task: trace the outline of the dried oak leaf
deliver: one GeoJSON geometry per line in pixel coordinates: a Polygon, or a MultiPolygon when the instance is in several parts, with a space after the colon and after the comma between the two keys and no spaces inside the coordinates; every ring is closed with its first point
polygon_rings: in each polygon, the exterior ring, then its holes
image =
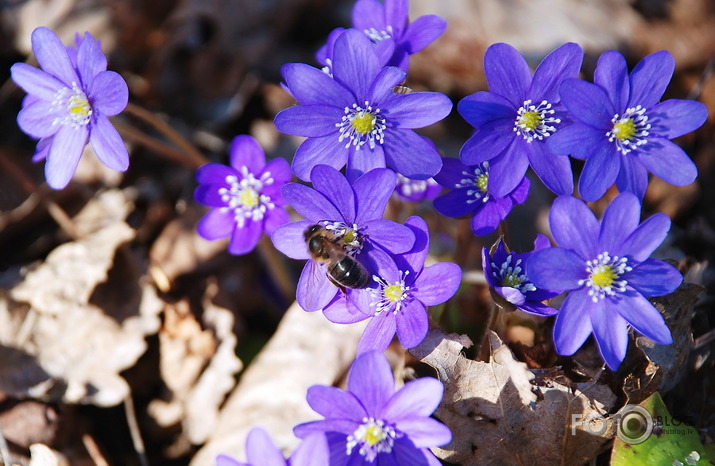
{"type": "MultiPolygon", "coordinates": [[[[34,357],[38,366],[59,383],[39,394],[36,386],[27,388],[27,395],[63,400],[70,403],[88,403],[109,407],[119,403],[129,394],[129,387],[119,373],[133,365],[146,349],[145,336],[157,332],[159,325],[158,314],[162,306],[152,287],[142,280],[141,268],[128,250],[120,250],[120,246],[134,237],[134,231],[110,209],[96,208],[113,197],[100,196],[86,207],[92,215],[78,215],[77,229],[85,234],[93,224],[97,229],[77,240],[59,246],[48,255],[45,261],[26,273],[23,279],[5,295],[0,295],[6,302],[0,306],[0,328],[10,324],[14,330],[0,333],[0,344],[20,350],[34,357]],[[126,290],[119,299],[103,296],[117,289],[126,290]]],[[[20,372],[24,367],[15,367],[20,372]]]]}
{"type": "Polygon", "coordinates": [[[465,336],[444,334],[441,330],[433,329],[419,346],[410,350],[411,354],[434,368],[445,387],[444,399],[434,415],[451,429],[453,436],[452,443],[434,451],[439,458],[461,465],[481,464],[528,464],[532,465],[579,464],[586,462],[600,453],[613,435],[608,428],[600,436],[590,433],[598,430],[589,424],[589,419],[601,419],[600,415],[614,406],[616,397],[606,386],[592,384],[572,384],[566,386],[556,380],[541,378],[537,384],[534,373],[527,369],[525,364],[515,360],[511,352],[492,331],[488,335],[492,355],[489,362],[476,361],[465,358],[461,353],[462,348],[471,346],[471,341],[465,336]]]}
{"type": "Polygon", "coordinates": [[[233,330],[234,317],[232,312],[213,303],[217,288],[215,284],[210,287],[203,301],[202,323],[198,322],[188,308],[186,301],[181,301],[175,306],[166,306],[164,324],[159,334],[161,377],[170,392],[169,401],[155,400],[149,404],[149,413],[161,426],[169,426],[181,422],[184,432],[191,443],[200,444],[206,441],[214,428],[219,416],[219,409],[227,394],[235,385],[234,375],[243,368],[235,353],[237,340],[233,330]]]}

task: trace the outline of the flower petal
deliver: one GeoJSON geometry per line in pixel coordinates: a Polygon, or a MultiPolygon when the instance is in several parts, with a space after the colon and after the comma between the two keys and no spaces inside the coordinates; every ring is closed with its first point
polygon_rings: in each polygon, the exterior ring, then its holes
{"type": "Polygon", "coordinates": [[[430,125],[445,118],[450,112],[452,108],[452,102],[446,95],[436,92],[414,92],[406,94],[394,94],[384,105],[389,112],[385,114],[385,118],[397,127],[410,129],[419,128],[430,125]]]}
{"type": "Polygon", "coordinates": [[[128,102],[128,88],[126,83],[122,77],[117,73],[113,71],[102,71],[94,77],[89,86],[88,95],[92,103],[93,109],[95,109],[105,116],[113,116],[118,114],[124,110],[128,102]]]}
{"type": "Polygon", "coordinates": [[[348,377],[348,388],[364,406],[370,416],[376,416],[382,411],[383,407],[393,394],[395,381],[391,368],[386,358],[381,352],[372,351],[363,354],[356,359],[351,368],[348,377]]]}
{"type": "Polygon", "coordinates": [[[626,238],[621,246],[620,255],[629,255],[637,261],[645,261],[665,239],[670,229],[671,223],[670,218],[665,214],[661,213],[657,213],[647,219],[642,223],[626,238]]]}
{"type": "MultiPolygon", "coordinates": [[[[229,149],[229,158],[231,167],[240,172],[242,167],[246,167],[249,173],[256,175],[261,172],[265,165],[265,154],[263,149],[255,138],[249,135],[238,135],[232,140],[229,149]]],[[[244,175],[238,175],[242,178],[244,175]]]]}
{"type": "Polygon", "coordinates": [[[332,386],[316,385],[312,385],[307,392],[306,399],[311,408],[317,413],[328,419],[342,418],[354,420],[360,422],[367,414],[364,407],[354,394],[332,386]]]}
{"type": "Polygon", "coordinates": [[[283,186],[281,191],[285,200],[300,214],[305,218],[315,223],[325,220],[338,221],[343,220],[340,212],[329,199],[319,192],[302,184],[296,183],[289,183],[283,186]]]}
{"type": "Polygon", "coordinates": [[[554,343],[557,353],[565,356],[569,356],[575,353],[583,344],[591,333],[592,328],[589,309],[593,304],[591,298],[585,290],[580,290],[569,294],[564,301],[558,314],[557,314],[553,332],[554,343]]]}
{"type": "Polygon", "coordinates": [[[246,455],[248,463],[253,465],[278,466],[285,466],[286,462],[280,450],[275,445],[269,434],[264,429],[257,427],[253,427],[247,436],[246,443],[246,455]]]}
{"type": "Polygon", "coordinates": [[[641,205],[637,197],[631,193],[625,192],[615,197],[606,209],[602,219],[601,224],[598,242],[598,249],[602,251],[608,251],[614,253],[620,249],[621,245],[628,235],[634,231],[638,226],[640,221],[641,205]]]}
{"type": "Polygon", "coordinates": [[[515,133],[511,129],[513,125],[510,121],[506,120],[500,119],[485,124],[478,129],[465,143],[460,150],[459,156],[461,161],[465,164],[471,166],[493,159],[503,153],[512,144],[515,139],[515,133]]]}
{"type": "Polygon", "coordinates": [[[558,129],[558,130],[547,139],[546,143],[548,147],[554,154],[563,155],[570,155],[579,159],[585,159],[598,149],[599,146],[607,143],[606,132],[599,128],[580,123],[575,123],[558,129]]]}
{"type": "Polygon", "coordinates": [[[429,234],[426,222],[420,216],[411,216],[406,220],[405,225],[414,233],[414,245],[405,253],[400,255],[396,260],[402,270],[411,270],[411,273],[419,274],[423,269],[429,250],[429,234]]]}
{"type": "Polygon", "coordinates": [[[356,211],[355,222],[359,225],[369,220],[382,218],[387,203],[396,185],[396,176],[390,169],[382,168],[370,171],[353,182],[352,189],[354,190],[356,202],[356,211]]]}
{"type": "Polygon", "coordinates": [[[614,304],[608,299],[602,299],[596,303],[592,303],[590,308],[591,322],[593,326],[594,335],[603,359],[611,370],[616,371],[625,357],[628,344],[628,324],[614,308],[614,304]]]}
{"type": "Polygon", "coordinates": [[[391,312],[383,312],[383,313],[373,317],[367,325],[359,341],[357,349],[357,354],[359,355],[373,351],[377,351],[381,352],[387,349],[394,337],[396,332],[396,320],[395,315],[391,312]]]}
{"type": "Polygon", "coordinates": [[[707,108],[703,103],[695,101],[687,100],[670,99],[656,105],[652,110],[648,110],[649,122],[652,125],[651,132],[668,139],[672,139],[688,133],[700,127],[707,119],[708,115],[707,108]]]}
{"type": "Polygon", "coordinates": [[[483,208],[482,203],[469,203],[469,201],[475,200],[474,195],[468,195],[468,189],[456,189],[434,199],[433,202],[434,208],[441,214],[445,216],[457,218],[465,215],[481,208],[483,208]]]}
{"type": "MultiPolygon", "coordinates": [[[[362,321],[372,316],[362,313],[356,306],[350,304],[347,300],[346,295],[341,292],[338,292],[335,298],[323,309],[323,313],[329,321],[339,324],[349,324],[362,321]]],[[[368,293],[368,289],[358,289],[354,290],[347,290],[351,295],[355,295],[368,293]]]]}
{"type": "Polygon", "coordinates": [[[385,136],[384,149],[386,165],[408,178],[420,180],[432,177],[438,173],[442,164],[442,160],[434,146],[410,129],[392,129],[385,136]]]}
{"type": "Polygon", "coordinates": [[[299,305],[307,312],[314,312],[322,309],[330,303],[338,291],[338,288],[331,283],[327,277],[325,269],[312,260],[308,260],[303,269],[297,286],[296,299],[299,305]]]}
{"type": "Polygon", "coordinates": [[[502,154],[490,161],[489,180],[488,186],[489,192],[493,194],[497,197],[505,197],[510,193],[520,184],[524,177],[529,166],[529,160],[524,145],[528,143],[521,139],[515,138],[502,154]]]}
{"type": "Polygon", "coordinates": [[[445,445],[452,440],[452,435],[450,430],[447,426],[436,420],[428,417],[411,417],[398,420],[395,424],[396,428],[405,433],[410,440],[418,447],[433,447],[445,445]]]}
{"type": "Polygon", "coordinates": [[[270,173],[270,177],[274,180],[273,185],[277,185],[282,187],[282,185],[291,180],[292,174],[288,162],[283,158],[275,158],[266,164],[260,172],[261,173],[270,173]]]}
{"type": "Polygon", "coordinates": [[[358,0],[353,7],[352,14],[352,24],[354,28],[360,31],[369,30],[373,28],[378,31],[384,31],[389,24],[386,23],[385,12],[385,7],[382,3],[375,0],[358,0]]]}
{"type": "Polygon", "coordinates": [[[293,466],[323,466],[330,463],[330,453],[326,436],[321,434],[316,434],[306,437],[291,455],[289,464],[293,466]]]}
{"type": "Polygon", "coordinates": [[[13,81],[26,92],[50,103],[54,100],[56,93],[61,89],[66,87],[66,85],[48,73],[25,63],[15,63],[10,70],[13,81]]]}
{"type": "Polygon", "coordinates": [[[579,180],[579,191],[583,199],[590,202],[598,200],[604,195],[608,188],[614,184],[620,170],[621,161],[620,154],[615,148],[615,146],[601,145],[596,152],[587,159],[579,180]]]}
{"type": "Polygon", "coordinates": [[[238,462],[238,461],[228,456],[228,455],[221,454],[216,457],[216,466],[245,466],[245,463],[238,462]]]}
{"type": "Polygon", "coordinates": [[[208,163],[201,166],[195,173],[196,181],[200,184],[226,184],[226,177],[231,176],[236,176],[238,175],[234,169],[225,165],[217,163],[208,163]]]}
{"type": "Polygon", "coordinates": [[[496,198],[482,204],[480,209],[475,210],[471,222],[472,229],[475,235],[482,236],[489,234],[495,231],[501,221],[506,218],[511,209],[513,204],[509,198],[496,198]]]}
{"type": "Polygon", "coordinates": [[[662,97],[672,77],[675,67],[675,62],[671,53],[666,50],[662,50],[644,57],[636,66],[630,74],[630,86],[631,90],[628,107],[636,107],[638,104],[647,109],[655,105],[662,97]]]}
{"type": "Polygon", "coordinates": [[[560,87],[560,95],[563,103],[567,108],[572,116],[581,122],[600,129],[610,130],[611,120],[617,112],[604,89],[597,85],[580,80],[580,79],[571,78],[563,81],[560,87]]]}
{"type": "Polygon", "coordinates": [[[346,175],[349,182],[353,182],[363,175],[373,170],[386,167],[383,147],[378,145],[373,149],[364,146],[358,150],[352,145],[348,150],[348,158],[346,170],[346,175]]]}
{"type": "Polygon", "coordinates": [[[53,124],[55,118],[63,119],[62,110],[52,105],[51,101],[41,100],[35,100],[22,108],[18,114],[17,121],[18,125],[25,133],[34,138],[42,138],[49,137],[57,133],[63,125],[59,124],[53,124]]]}
{"type": "Polygon", "coordinates": [[[667,182],[676,186],[684,186],[692,183],[696,178],[698,173],[696,165],[684,151],[676,144],[666,139],[660,138],[655,138],[650,140],[643,148],[644,150],[638,153],[638,159],[646,168],[650,172],[667,182]]]}
{"type": "Polygon", "coordinates": [[[264,230],[267,235],[272,235],[273,232],[279,227],[290,222],[290,216],[284,208],[280,207],[276,207],[267,211],[264,217],[264,230]]]}
{"type": "Polygon", "coordinates": [[[341,419],[325,419],[327,420],[322,420],[307,422],[298,425],[293,428],[294,435],[299,438],[306,438],[311,435],[321,433],[327,433],[330,438],[332,434],[339,438],[339,433],[345,434],[343,438],[352,433],[362,424],[358,422],[341,419]]]}
{"type": "Polygon", "coordinates": [[[318,69],[303,63],[291,63],[283,66],[281,71],[288,88],[293,96],[303,105],[330,105],[342,108],[352,105],[355,101],[355,96],[347,89],[341,85],[324,72],[318,69]]]}
{"type": "Polygon", "coordinates": [[[73,82],[80,83],[80,80],[71,62],[66,49],[56,34],[51,30],[45,27],[38,27],[32,32],[31,39],[33,51],[41,68],[48,73],[56,77],[66,85],[71,88],[73,82]]]}
{"type": "Polygon", "coordinates": [[[250,220],[247,219],[243,227],[236,226],[230,240],[228,250],[232,255],[243,255],[252,251],[257,245],[263,230],[262,227],[262,222],[250,220]]]}
{"type": "Polygon", "coordinates": [[[556,315],[559,311],[538,301],[527,300],[522,305],[515,306],[523,312],[534,315],[545,317],[556,315]]]}
{"type": "MultiPolygon", "coordinates": [[[[396,439],[390,453],[378,453],[376,461],[379,466],[401,466],[405,465],[416,466],[430,466],[435,463],[429,461],[427,455],[435,456],[426,448],[417,448],[407,435],[396,439]]],[[[359,464],[371,464],[360,462],[350,463],[350,466],[356,466],[359,464]]],[[[358,457],[362,460],[364,458],[358,457]]]]}
{"type": "Polygon", "coordinates": [[[498,43],[490,46],[485,53],[484,62],[484,69],[490,91],[506,98],[516,108],[522,107],[527,92],[531,84],[531,72],[526,62],[516,49],[506,43],[498,43]]]}
{"type": "Polygon", "coordinates": [[[549,223],[552,234],[558,245],[563,248],[572,249],[582,257],[588,259],[596,253],[601,252],[595,250],[600,228],[598,221],[592,211],[587,207],[585,203],[571,196],[561,196],[554,201],[549,216],[549,223]]]}
{"type": "Polygon", "coordinates": [[[109,168],[118,171],[126,171],[129,165],[129,157],[128,152],[121,137],[117,131],[106,116],[100,115],[92,118],[90,126],[90,143],[95,153],[101,162],[109,168]]]}
{"type": "Polygon", "coordinates": [[[232,214],[227,211],[222,211],[219,209],[215,208],[210,210],[197,224],[197,233],[206,240],[214,240],[227,237],[231,234],[235,226],[235,221],[232,214]]]}
{"type": "Polygon", "coordinates": [[[640,333],[659,344],[666,345],[673,343],[671,333],[663,317],[657,309],[644,297],[637,293],[620,295],[620,301],[616,309],[620,315],[640,333]]]}
{"type": "Polygon", "coordinates": [[[429,326],[429,320],[427,312],[424,306],[418,300],[414,300],[402,308],[397,314],[396,319],[396,332],[402,346],[406,348],[413,348],[423,341],[427,334],[429,326]]]}
{"type": "Polygon", "coordinates": [[[99,41],[95,40],[90,33],[86,31],[77,51],[77,70],[82,81],[86,86],[101,72],[107,70],[107,61],[106,57],[101,50],[99,41]]]}
{"type": "Polygon", "coordinates": [[[408,382],[390,398],[381,414],[386,419],[396,420],[401,418],[405,418],[421,416],[428,417],[432,415],[439,405],[443,398],[444,388],[443,384],[435,378],[431,377],[423,377],[409,382],[408,382]]]}
{"type": "Polygon", "coordinates": [[[408,0],[392,0],[384,3],[384,12],[385,24],[392,27],[395,36],[399,37],[408,21],[408,0]]]}
{"type": "Polygon", "coordinates": [[[310,255],[304,235],[304,233],[308,227],[312,226],[315,222],[308,220],[304,220],[296,222],[288,223],[279,227],[272,233],[271,238],[274,245],[278,250],[290,258],[299,260],[304,259],[310,259],[310,255]]]}
{"type": "Polygon", "coordinates": [[[442,18],[436,15],[424,15],[414,20],[407,28],[402,38],[402,43],[407,45],[407,50],[409,54],[414,54],[420,51],[429,45],[441,35],[445,30],[447,26],[447,22],[442,18]]]}
{"type": "Polygon", "coordinates": [[[507,120],[501,123],[513,125],[517,115],[517,110],[506,98],[492,92],[480,91],[460,100],[458,104],[458,110],[461,116],[476,128],[480,128],[486,124],[495,120],[507,120]]]}
{"type": "MultiPolygon", "coordinates": [[[[401,83],[405,81],[406,73],[402,70],[393,66],[387,66],[382,68],[371,84],[368,94],[370,103],[375,107],[379,107],[385,116],[392,111],[394,97],[401,95],[394,92],[394,88],[401,83]]],[[[387,41],[380,41],[381,44],[387,41]]],[[[393,119],[388,120],[392,123],[393,119]]]]}
{"type": "Polygon", "coordinates": [[[45,174],[48,185],[54,189],[62,189],[67,185],[75,172],[87,141],[88,132],[85,127],[75,127],[63,125],[55,134],[53,138],[53,142],[48,154],[45,167],[45,174]]]}
{"type": "Polygon", "coordinates": [[[369,238],[370,242],[379,246],[392,254],[400,254],[410,250],[415,242],[415,237],[413,232],[407,227],[385,219],[378,219],[369,221],[365,223],[365,231],[369,238]]]}
{"type": "Polygon", "coordinates": [[[323,194],[340,213],[340,217],[348,221],[352,219],[356,218],[356,213],[355,198],[353,190],[345,177],[333,168],[326,165],[317,165],[311,173],[311,181],[315,190],[323,194]]]}
{"type": "Polygon", "coordinates": [[[679,271],[674,267],[662,261],[650,258],[641,263],[630,272],[624,275],[623,279],[627,280],[628,284],[645,297],[663,296],[673,292],[682,284],[683,277],[679,271]]]}
{"type": "Polygon", "coordinates": [[[547,100],[551,105],[560,101],[559,92],[559,85],[566,78],[576,78],[580,70],[583,59],[583,51],[580,46],[574,43],[566,43],[557,48],[544,58],[535,71],[528,95],[535,101],[547,100]]]}
{"type": "Polygon", "coordinates": [[[586,265],[585,260],[572,250],[559,247],[553,247],[533,252],[526,264],[526,273],[529,278],[538,288],[556,291],[574,290],[581,287],[579,281],[587,278],[586,265]]]}
{"type": "Polygon", "coordinates": [[[307,137],[316,137],[333,136],[336,146],[340,145],[338,140],[339,134],[336,124],[340,123],[345,113],[343,109],[338,107],[322,104],[313,104],[311,105],[298,105],[286,108],[278,113],[274,119],[274,123],[277,129],[283,133],[307,137]]]}
{"type": "Polygon", "coordinates": [[[380,70],[380,65],[370,40],[363,32],[352,29],[348,29],[337,38],[333,53],[333,71],[334,79],[345,87],[352,90],[358,101],[364,100],[367,96],[370,85],[380,70]]]}
{"type": "Polygon", "coordinates": [[[562,155],[554,155],[545,144],[541,142],[533,141],[527,153],[530,165],[534,170],[546,187],[558,195],[568,194],[572,194],[574,186],[573,181],[573,175],[569,158],[562,155]]]}
{"type": "Polygon", "coordinates": [[[462,275],[460,267],[456,264],[448,262],[441,262],[422,269],[421,273],[415,282],[416,290],[413,295],[425,305],[431,306],[443,303],[452,297],[457,291],[461,282],[462,275]]]}
{"type": "Polygon", "coordinates": [[[640,157],[630,154],[621,154],[621,167],[616,180],[616,186],[620,192],[630,192],[634,194],[642,201],[646,191],[648,183],[648,172],[646,168],[640,161],[640,157]]]}
{"type": "Polygon", "coordinates": [[[348,150],[343,145],[339,143],[337,135],[330,135],[322,137],[306,139],[297,149],[292,162],[292,169],[296,176],[305,181],[310,181],[310,173],[315,166],[321,164],[329,165],[336,169],[341,169],[347,163],[348,157],[348,150]]]}
{"type": "Polygon", "coordinates": [[[626,109],[630,93],[630,84],[628,76],[628,70],[625,58],[621,53],[615,50],[610,50],[605,52],[599,57],[597,66],[594,75],[594,83],[602,87],[606,92],[615,108],[622,111],[626,109]]]}

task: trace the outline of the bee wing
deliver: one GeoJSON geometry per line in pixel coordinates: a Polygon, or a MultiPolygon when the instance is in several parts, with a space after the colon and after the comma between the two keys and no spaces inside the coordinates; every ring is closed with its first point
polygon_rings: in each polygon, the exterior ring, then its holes
{"type": "Polygon", "coordinates": [[[316,263],[314,260],[309,260],[304,267],[299,280],[296,292],[296,298],[300,306],[305,310],[310,312],[322,309],[334,298],[338,290],[329,280],[326,275],[325,268],[316,263]]]}

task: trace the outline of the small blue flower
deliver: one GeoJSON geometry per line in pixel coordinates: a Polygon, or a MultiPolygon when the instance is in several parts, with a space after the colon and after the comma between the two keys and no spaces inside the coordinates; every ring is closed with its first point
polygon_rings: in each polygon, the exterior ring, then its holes
{"type": "Polygon", "coordinates": [[[571,194],[573,190],[573,179],[568,152],[551,151],[546,144],[547,140],[557,134],[567,118],[565,110],[560,104],[559,86],[564,79],[577,76],[582,62],[583,51],[577,44],[567,43],[556,49],[544,59],[534,72],[533,78],[525,60],[515,49],[507,44],[499,43],[489,47],[484,58],[484,68],[490,92],[478,92],[461,100],[458,106],[459,113],[477,129],[474,134],[461,148],[460,159],[467,165],[476,165],[488,161],[495,181],[489,190],[496,196],[503,197],[513,191],[522,180],[529,165],[549,189],[558,194],[571,194]]]}
{"type": "Polygon", "coordinates": [[[494,173],[488,161],[476,165],[468,166],[453,158],[444,158],[442,171],[434,178],[441,185],[453,191],[436,198],[433,202],[435,209],[443,215],[450,217],[459,217],[472,213],[472,229],[475,235],[482,236],[494,232],[501,221],[504,220],[514,205],[524,203],[529,195],[530,181],[524,176],[512,191],[503,196],[497,196],[492,191],[492,186],[496,183],[494,173]]]}
{"type": "Polygon", "coordinates": [[[625,192],[618,195],[607,208],[600,223],[584,202],[570,196],[563,196],[556,199],[549,215],[550,228],[558,246],[540,250],[533,253],[526,266],[527,275],[537,287],[557,291],[570,291],[557,315],[553,333],[556,350],[561,355],[572,355],[593,332],[602,356],[611,370],[616,370],[624,358],[628,344],[628,325],[657,343],[666,345],[672,343],[671,333],[661,314],[646,298],[665,295],[674,291],[683,280],[678,270],[664,262],[649,257],[666,237],[670,227],[670,220],[664,213],[655,214],[639,225],[641,207],[637,197],[631,193],[625,192]]]}
{"type": "Polygon", "coordinates": [[[452,436],[448,427],[430,417],[442,399],[444,388],[436,378],[424,377],[408,382],[395,392],[395,381],[389,364],[383,353],[372,351],[359,356],[353,364],[348,375],[347,391],[331,386],[314,385],[308,390],[307,399],[310,406],[326,419],[300,424],[293,429],[296,436],[303,438],[315,433],[326,433],[331,451],[331,466],[392,465],[428,466],[440,464],[429,448],[445,445],[451,441],[452,436]]]}
{"type": "Polygon", "coordinates": [[[649,172],[676,186],[691,184],[697,176],[697,168],[684,151],[670,140],[697,129],[707,120],[707,107],[700,102],[672,99],[659,102],[672,76],[675,64],[672,55],[666,51],[656,52],[643,58],[629,75],[625,59],[619,52],[612,50],[601,55],[594,76],[595,85],[576,79],[565,80],[561,86],[562,101],[576,122],[549,138],[548,145],[556,153],[568,153],[577,158],[586,160],[579,182],[580,195],[587,201],[594,201],[602,197],[608,188],[615,182],[619,190],[632,192],[642,199],[647,188],[649,172]]]}
{"type": "Polygon", "coordinates": [[[371,169],[389,167],[408,178],[426,179],[436,174],[441,166],[441,160],[435,148],[412,130],[433,124],[448,115],[452,107],[451,101],[443,94],[432,92],[395,93],[393,89],[404,80],[405,72],[395,67],[382,67],[370,41],[362,32],[348,29],[336,39],[333,60],[333,77],[316,68],[303,64],[287,64],[282,70],[288,90],[301,104],[285,109],[276,115],[275,124],[279,131],[307,138],[297,149],[292,166],[293,171],[299,178],[308,181],[314,165],[324,164],[340,169],[347,165],[347,177],[351,182],[371,169]]]}
{"type": "Polygon", "coordinates": [[[128,168],[129,158],[127,150],[119,134],[108,118],[118,114],[126,107],[128,100],[128,88],[121,76],[113,71],[107,71],[107,59],[101,51],[99,42],[88,33],[77,39],[77,49],[64,46],[56,34],[46,27],[39,27],[32,32],[32,49],[42,70],[23,63],[15,63],[11,68],[12,80],[29,93],[17,118],[20,128],[30,136],[40,139],[33,161],[46,160],[45,173],[48,185],[55,189],[62,189],[68,184],[76,169],[85,146],[89,142],[100,161],[109,168],[123,172],[128,168]]]}
{"type": "Polygon", "coordinates": [[[545,305],[541,301],[547,300],[559,294],[558,292],[537,288],[526,274],[526,266],[534,252],[550,247],[549,239],[542,235],[538,235],[534,245],[534,250],[529,253],[507,253],[503,241],[499,239],[493,257],[490,256],[489,251],[485,246],[482,250],[482,263],[485,277],[488,283],[498,294],[515,307],[526,313],[541,316],[548,316],[556,314],[557,310],[545,305]]]}
{"type": "Polygon", "coordinates": [[[269,435],[265,430],[259,427],[254,427],[248,434],[246,440],[246,452],[247,462],[240,462],[229,456],[221,454],[216,459],[216,466],[328,466],[329,462],[329,450],[326,436],[322,434],[314,434],[306,437],[296,449],[288,460],[284,459],[283,453],[276,447],[269,435]]]}
{"type": "Polygon", "coordinates": [[[245,135],[235,137],[230,148],[230,166],[214,163],[205,164],[196,171],[196,178],[199,184],[194,193],[195,201],[213,207],[197,225],[198,234],[209,241],[230,236],[228,251],[236,255],[247,254],[255,248],[263,232],[271,235],[276,228],[290,221],[280,189],[291,179],[290,167],[285,159],[277,158],[266,164],[264,151],[253,137],[245,135]]]}

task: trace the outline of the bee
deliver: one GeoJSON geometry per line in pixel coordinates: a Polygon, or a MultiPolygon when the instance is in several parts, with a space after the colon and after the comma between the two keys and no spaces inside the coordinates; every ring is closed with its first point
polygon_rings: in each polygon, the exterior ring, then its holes
{"type": "Polygon", "coordinates": [[[315,262],[326,265],[326,275],[333,284],[344,290],[345,287],[358,289],[367,287],[370,280],[370,275],[356,259],[346,253],[340,242],[341,238],[320,225],[316,224],[305,229],[304,236],[310,253],[315,262]]]}

